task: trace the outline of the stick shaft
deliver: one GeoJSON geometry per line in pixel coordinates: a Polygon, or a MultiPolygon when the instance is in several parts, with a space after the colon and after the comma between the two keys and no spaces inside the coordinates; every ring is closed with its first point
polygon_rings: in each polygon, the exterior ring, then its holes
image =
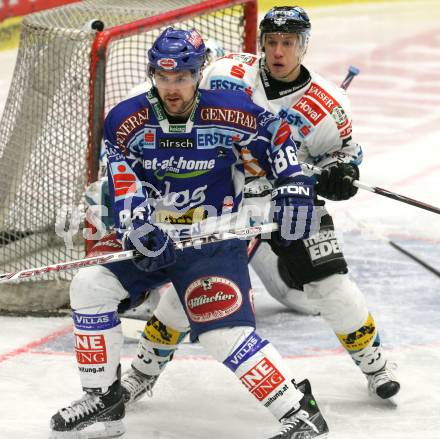
{"type": "MultiPolygon", "coordinates": [[[[411,205],[418,208],[430,211],[437,214],[440,214],[440,208],[417,200],[408,197],[379,187],[373,186],[361,181],[357,180],[353,180],[352,184],[360,189],[364,190],[398,201],[411,205]]],[[[301,163],[302,168],[311,171],[316,174],[321,174],[322,169],[313,165],[301,163]]]]}
{"type": "Polygon", "coordinates": [[[359,181],[353,180],[353,185],[361,189],[369,191],[379,195],[393,199],[422,209],[430,211],[437,214],[440,214],[440,208],[405,196],[376,186],[371,186],[359,181]]]}
{"type": "MultiPolygon", "coordinates": [[[[141,256],[139,252],[131,250],[106,254],[105,255],[92,257],[35,268],[32,268],[15,272],[0,274],[0,282],[7,282],[29,278],[33,278],[41,276],[48,273],[58,272],[96,265],[100,265],[132,259],[137,256],[141,256]]],[[[247,227],[243,227],[232,230],[214,232],[214,233],[185,238],[175,242],[175,247],[181,250],[185,248],[233,239],[247,239],[262,234],[270,233],[278,229],[277,223],[268,223],[259,226],[247,227]]]]}
{"type": "Polygon", "coordinates": [[[393,241],[389,240],[388,241],[388,242],[391,246],[405,255],[438,277],[440,277],[440,271],[434,268],[434,267],[427,263],[411,252],[407,250],[400,245],[393,241]]]}

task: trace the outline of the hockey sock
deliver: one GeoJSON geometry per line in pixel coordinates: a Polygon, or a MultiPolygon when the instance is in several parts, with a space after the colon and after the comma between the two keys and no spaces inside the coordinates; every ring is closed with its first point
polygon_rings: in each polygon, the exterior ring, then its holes
{"type": "Polygon", "coordinates": [[[238,377],[242,383],[257,400],[263,405],[279,420],[288,412],[297,406],[303,395],[296,387],[291,373],[287,365],[278,352],[271,343],[266,340],[261,339],[254,331],[222,362],[238,377]]]}
{"type": "Polygon", "coordinates": [[[86,309],[77,309],[73,311],[75,347],[76,358],[82,386],[86,390],[92,389],[95,390],[99,389],[103,393],[117,380],[117,371],[120,361],[120,352],[123,342],[123,336],[119,317],[116,311],[104,312],[97,313],[97,310],[103,307],[90,307],[86,309]]]}
{"type": "Polygon", "coordinates": [[[136,355],[132,363],[134,368],[145,375],[155,376],[160,374],[166,365],[171,360],[176,349],[187,333],[188,332],[181,332],[165,325],[153,315],[147,323],[138,344],[136,355]]]}
{"type": "Polygon", "coordinates": [[[344,334],[336,333],[338,338],[347,351],[351,356],[353,360],[360,368],[366,374],[375,372],[382,368],[386,362],[385,356],[382,350],[380,339],[375,322],[371,314],[369,314],[367,319],[360,328],[348,334],[344,334]]]}

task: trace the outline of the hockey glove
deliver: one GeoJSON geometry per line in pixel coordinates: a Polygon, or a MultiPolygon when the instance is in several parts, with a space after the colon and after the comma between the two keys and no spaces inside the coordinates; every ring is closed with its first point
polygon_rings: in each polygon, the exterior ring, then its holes
{"type": "Polygon", "coordinates": [[[173,241],[166,233],[156,226],[146,221],[135,219],[132,223],[132,228],[125,233],[122,240],[124,250],[138,250],[142,255],[133,260],[138,269],[145,272],[153,272],[167,267],[175,263],[176,257],[174,245],[173,241]]]}
{"type": "Polygon", "coordinates": [[[313,179],[304,175],[292,177],[276,182],[272,194],[273,219],[279,226],[279,231],[275,232],[272,237],[279,245],[288,246],[291,241],[308,238],[318,232],[320,223],[317,213],[314,206],[314,188],[313,179]]]}
{"type": "Polygon", "coordinates": [[[357,165],[349,163],[337,163],[337,164],[326,169],[324,169],[317,179],[317,183],[316,190],[317,194],[333,201],[346,200],[352,197],[357,193],[358,189],[357,187],[353,186],[352,182],[359,179],[359,170],[357,165]]]}

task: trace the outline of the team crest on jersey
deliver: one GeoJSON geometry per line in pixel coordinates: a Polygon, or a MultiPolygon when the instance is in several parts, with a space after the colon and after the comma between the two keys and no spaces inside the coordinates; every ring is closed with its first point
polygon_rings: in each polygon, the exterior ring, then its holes
{"type": "Polygon", "coordinates": [[[347,120],[347,116],[345,112],[341,106],[336,106],[331,110],[331,114],[333,118],[336,122],[338,126],[340,126],[344,124],[347,120]]]}
{"type": "Polygon", "coordinates": [[[139,131],[132,137],[126,146],[126,150],[125,155],[126,159],[131,161],[131,166],[134,167],[139,163],[140,165],[142,162],[142,150],[144,146],[143,143],[143,131],[139,131]]]}

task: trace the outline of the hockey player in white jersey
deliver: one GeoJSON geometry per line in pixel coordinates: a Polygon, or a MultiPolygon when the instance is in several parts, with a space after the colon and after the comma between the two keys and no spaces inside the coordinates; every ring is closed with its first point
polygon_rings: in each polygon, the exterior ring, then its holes
{"type": "MultiPolygon", "coordinates": [[[[318,166],[324,170],[316,179],[316,192],[322,197],[336,201],[348,199],[356,194],[357,190],[350,182],[359,178],[359,166],[362,160],[362,148],[353,141],[349,102],[344,92],[301,64],[309,41],[311,25],[309,18],[303,8],[295,7],[274,7],[264,17],[260,24],[260,45],[263,53],[260,58],[249,54],[231,54],[219,60],[206,69],[202,86],[213,89],[224,88],[245,90],[254,102],[280,116],[290,124],[298,149],[299,161],[318,166]]],[[[364,296],[354,282],[349,278],[347,265],[337,240],[331,216],[327,212],[323,218],[319,235],[303,241],[297,241],[286,247],[281,247],[275,242],[270,242],[271,249],[278,257],[274,259],[267,244],[256,253],[252,264],[270,293],[282,303],[294,309],[311,313],[319,313],[333,329],[341,343],[367,378],[370,391],[384,399],[391,397],[399,391],[400,385],[387,362],[387,356],[382,348],[376,324],[366,305],[364,296]],[[278,267],[268,267],[268,259],[276,262],[278,267]]],[[[266,186],[259,177],[264,177],[264,172],[259,167],[257,161],[249,155],[247,169],[249,187],[255,186],[254,190],[248,190],[248,197],[262,195],[258,189],[266,186]]]]}
{"type": "MultiPolygon", "coordinates": [[[[279,115],[288,122],[299,149],[298,155],[299,160],[325,169],[316,180],[316,189],[319,196],[333,200],[345,200],[355,195],[357,190],[350,182],[360,176],[358,167],[362,159],[362,149],[352,140],[349,102],[344,92],[301,64],[310,38],[310,19],[301,7],[275,7],[266,14],[260,25],[261,57],[250,54],[230,54],[212,64],[205,69],[201,87],[243,90],[259,105],[279,115]]],[[[321,314],[366,378],[369,392],[385,400],[393,396],[401,389],[382,347],[376,324],[357,285],[349,278],[347,265],[337,240],[331,216],[325,211],[319,235],[303,241],[296,241],[285,248],[274,242],[263,243],[251,262],[271,295],[290,308],[313,314],[321,314]]],[[[249,152],[242,150],[248,177],[245,191],[249,201],[266,197],[272,187],[265,178],[265,173],[249,152]]],[[[138,398],[154,385],[157,375],[152,368],[144,368],[144,374],[152,376],[141,381],[133,371],[125,375],[123,381],[131,400],[138,398]]],[[[166,332],[171,323],[159,304],[156,314],[146,327],[146,333],[156,326],[166,332]]],[[[139,353],[159,348],[151,337],[147,344],[139,344],[139,353]]]]}

